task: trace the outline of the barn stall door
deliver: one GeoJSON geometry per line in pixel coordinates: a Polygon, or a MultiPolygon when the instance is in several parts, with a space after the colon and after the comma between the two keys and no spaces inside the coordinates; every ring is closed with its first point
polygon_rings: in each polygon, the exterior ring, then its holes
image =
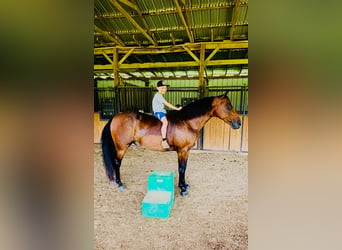
{"type": "Polygon", "coordinates": [[[240,115],[241,123],[241,128],[237,130],[232,129],[229,125],[225,123],[221,120],[217,118],[212,118],[204,127],[202,136],[203,140],[202,148],[206,150],[240,151],[244,152],[248,152],[248,86],[230,86],[229,88],[215,87],[209,87],[209,96],[216,96],[222,94],[227,90],[229,90],[228,95],[233,105],[236,110],[240,115]]]}
{"type": "Polygon", "coordinates": [[[248,152],[248,116],[240,116],[242,123],[241,128],[236,130],[233,129],[227,124],[221,120],[215,117],[208,121],[204,128],[203,135],[203,149],[208,150],[214,150],[235,151],[239,151],[248,152]]]}

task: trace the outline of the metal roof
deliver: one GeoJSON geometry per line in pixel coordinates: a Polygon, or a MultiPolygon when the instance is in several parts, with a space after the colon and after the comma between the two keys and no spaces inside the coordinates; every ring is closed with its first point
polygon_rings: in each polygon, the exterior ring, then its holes
{"type": "MultiPolygon", "coordinates": [[[[125,63],[128,64],[164,62],[187,62],[201,57],[200,50],[195,48],[196,45],[216,43],[221,47],[214,52],[215,48],[205,50],[205,59],[213,53],[212,60],[248,59],[248,46],[234,47],[221,46],[222,43],[248,42],[248,1],[241,0],[125,0],[94,0],[94,45],[95,49],[94,60],[94,65],[106,65],[114,60],[112,55],[101,48],[162,48],[168,47],[177,50],[178,46],[183,46],[184,50],[175,52],[171,50],[164,53],[135,53],[126,52],[125,63]]],[[[142,72],[147,71],[152,72],[152,77],[160,77],[164,71],[184,72],[191,69],[199,69],[195,66],[175,67],[171,63],[169,68],[160,68],[156,67],[152,70],[141,68],[142,72]]],[[[206,65],[206,70],[222,70],[226,72],[228,68],[237,68],[244,72],[248,67],[246,63],[238,64],[228,65],[206,65]]],[[[135,77],[131,70],[127,67],[120,69],[120,75],[135,77]]],[[[110,69],[99,67],[95,68],[95,73],[106,72],[111,73],[110,69]]],[[[125,53],[119,54],[119,60],[123,59],[125,53]]]]}

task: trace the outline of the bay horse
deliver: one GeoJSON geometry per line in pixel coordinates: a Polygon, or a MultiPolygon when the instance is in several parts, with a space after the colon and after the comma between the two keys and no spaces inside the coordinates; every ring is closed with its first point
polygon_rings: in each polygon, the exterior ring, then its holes
{"type": "Polygon", "coordinates": [[[167,141],[171,148],[164,149],[161,145],[162,138],[161,131],[161,121],[154,116],[139,112],[133,111],[120,113],[112,117],[105,126],[101,134],[103,158],[107,176],[110,182],[118,184],[119,189],[123,190],[125,187],[121,181],[120,176],[120,168],[122,160],[128,148],[132,143],[136,143],[148,149],[159,151],[176,151],[178,156],[179,187],[181,191],[181,196],[188,196],[187,190],[191,187],[185,182],[185,173],[190,149],[194,146],[199,136],[200,131],[209,119],[216,117],[222,120],[228,124],[234,129],[239,129],[241,125],[240,117],[232,105],[230,100],[227,95],[228,91],[225,94],[213,97],[206,97],[193,102],[185,106],[180,111],[170,111],[167,115],[168,122],[167,133],[167,141]]]}

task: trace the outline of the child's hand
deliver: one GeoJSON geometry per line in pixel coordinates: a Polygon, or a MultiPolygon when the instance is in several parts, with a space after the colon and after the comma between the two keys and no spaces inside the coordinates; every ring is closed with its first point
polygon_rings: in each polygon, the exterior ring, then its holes
{"type": "Polygon", "coordinates": [[[182,106],[178,104],[174,106],[173,109],[174,109],[178,111],[182,109],[182,106]]]}

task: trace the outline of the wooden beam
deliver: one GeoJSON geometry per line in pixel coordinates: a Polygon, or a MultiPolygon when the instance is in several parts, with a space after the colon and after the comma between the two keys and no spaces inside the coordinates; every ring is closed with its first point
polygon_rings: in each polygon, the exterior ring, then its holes
{"type": "Polygon", "coordinates": [[[153,45],[157,45],[157,42],[141,27],[131,16],[117,1],[118,0],[110,0],[110,3],[120,12],[128,19],[130,23],[142,33],[153,45]]]}
{"type": "Polygon", "coordinates": [[[194,53],[192,53],[192,51],[188,48],[185,46],[183,46],[183,47],[188,54],[199,64],[200,64],[200,61],[194,53]]]}
{"type": "Polygon", "coordinates": [[[103,53],[102,54],[112,65],[113,63],[113,62],[109,57],[107,54],[103,53]]]}
{"type": "Polygon", "coordinates": [[[134,50],[134,48],[133,48],[129,50],[121,59],[118,64],[120,65],[127,59],[130,54],[131,56],[131,54],[134,50]]]}
{"type": "MultiPolygon", "coordinates": [[[[99,16],[98,19],[104,28],[107,32],[110,32],[114,34],[114,39],[117,40],[116,44],[121,46],[125,46],[124,42],[121,40],[111,26],[109,26],[102,16],[99,16]]],[[[99,14],[100,13],[96,10],[94,10],[96,14],[94,15],[98,16],[99,14]]]]}
{"type": "Polygon", "coordinates": [[[233,10],[232,19],[231,23],[232,25],[230,29],[230,40],[233,41],[234,39],[235,28],[240,5],[240,0],[236,0],[235,6],[233,10]]]}
{"type": "MultiPolygon", "coordinates": [[[[95,46],[97,45],[100,46],[106,46],[106,44],[103,40],[98,37],[96,37],[96,42],[94,42],[95,46]]],[[[100,54],[102,54],[101,52],[100,54]]]]}
{"type": "Polygon", "coordinates": [[[205,85],[204,76],[205,62],[204,58],[205,60],[205,45],[202,44],[201,46],[200,53],[200,61],[199,78],[199,86],[201,87],[205,85]]]}
{"type": "Polygon", "coordinates": [[[214,49],[210,55],[206,58],[205,63],[209,63],[207,62],[211,60],[211,59],[217,52],[220,48],[218,47],[214,49]]]}
{"type": "Polygon", "coordinates": [[[97,71],[102,71],[106,70],[110,71],[109,70],[113,71],[113,65],[109,64],[105,64],[107,65],[94,65],[94,70],[97,71]]]}
{"type": "MultiPolygon", "coordinates": [[[[131,76],[132,77],[126,78],[124,79],[127,80],[141,80],[143,81],[147,79],[150,80],[198,80],[198,76],[189,76],[173,77],[175,76],[169,77],[165,77],[160,74],[157,76],[148,78],[142,77],[137,77],[133,75],[128,72],[122,72],[124,73],[131,76]]],[[[219,76],[206,76],[205,80],[206,79],[233,79],[231,78],[244,79],[249,77],[247,76],[240,76],[234,75],[236,76],[229,76],[221,75],[219,76]]]]}
{"type": "Polygon", "coordinates": [[[226,60],[213,60],[208,62],[207,65],[208,66],[212,66],[225,65],[229,65],[244,64],[248,64],[248,59],[228,59],[226,60]]]}
{"type": "Polygon", "coordinates": [[[198,63],[193,61],[190,61],[186,62],[169,62],[167,63],[163,62],[145,63],[139,64],[141,63],[127,64],[121,64],[120,69],[133,69],[150,68],[154,68],[177,67],[191,67],[198,66],[198,63]]]}
{"type": "Polygon", "coordinates": [[[110,32],[106,32],[101,29],[95,25],[94,24],[95,31],[99,32],[100,33],[107,39],[114,42],[116,44],[120,46],[125,46],[125,44],[121,41],[113,37],[108,33],[110,32]]]}
{"type": "Polygon", "coordinates": [[[182,23],[186,30],[187,34],[189,38],[189,40],[192,44],[194,42],[194,38],[185,19],[180,6],[178,2],[178,0],[174,0],[175,5],[179,16],[180,16],[181,20],[182,23]]]}
{"type": "Polygon", "coordinates": [[[119,77],[119,73],[118,56],[118,50],[115,46],[113,49],[113,63],[112,65],[114,73],[114,87],[117,87],[118,86],[120,82],[119,77]]]}
{"type": "MultiPolygon", "coordinates": [[[[189,29],[192,30],[215,29],[230,28],[232,25],[229,23],[224,23],[220,24],[214,24],[194,25],[189,25],[189,29]]],[[[152,35],[156,33],[164,33],[175,32],[186,31],[186,28],[183,26],[176,26],[174,27],[157,27],[150,29],[149,28],[149,33],[152,33],[152,35]]],[[[138,30],[118,30],[117,29],[116,34],[121,35],[130,35],[138,34],[142,33],[138,30]]],[[[234,25],[236,26],[248,26],[248,24],[246,23],[243,23],[239,24],[234,25]]],[[[216,37],[217,40],[220,37],[216,37]]]]}
{"type": "Polygon", "coordinates": [[[132,36],[133,40],[137,43],[135,44],[138,44],[139,47],[143,47],[142,46],[140,42],[139,40],[138,42],[138,38],[137,40],[135,35],[132,36]]]}
{"type": "MultiPolygon", "coordinates": [[[[149,27],[143,16],[141,11],[139,9],[137,5],[127,0],[118,0],[122,3],[128,6],[134,10],[135,10],[138,15],[142,21],[144,25],[146,30],[149,32],[149,27]]],[[[133,16],[131,15],[130,15],[131,17],[133,16]]]]}
{"type": "Polygon", "coordinates": [[[120,2],[135,10],[136,12],[140,12],[137,6],[133,3],[127,0],[119,0],[120,2]]]}
{"type": "MultiPolygon", "coordinates": [[[[184,12],[183,10],[184,14],[186,23],[188,26],[190,30],[192,26],[192,22],[188,12],[188,8],[185,0],[181,0],[181,2],[183,6],[184,12]]],[[[191,31],[192,36],[193,38],[193,34],[191,31]]]]}
{"type": "MultiPolygon", "coordinates": [[[[119,69],[135,69],[154,68],[164,68],[168,67],[172,68],[183,67],[198,67],[198,63],[194,61],[187,61],[185,62],[167,62],[169,63],[164,62],[144,63],[123,64],[119,65],[119,69]]],[[[228,65],[241,64],[248,64],[248,59],[229,59],[227,60],[214,60],[210,61],[205,65],[208,66],[228,65]]],[[[94,70],[108,70],[113,69],[113,65],[109,64],[105,65],[94,65],[94,70]]]]}
{"type": "MultiPolygon", "coordinates": [[[[191,43],[187,43],[182,45],[164,46],[157,46],[152,48],[130,47],[121,47],[117,46],[119,53],[127,53],[131,48],[135,48],[132,54],[154,54],[171,53],[184,52],[185,51],[184,46],[185,46],[192,51],[196,50],[200,50],[201,44],[205,44],[206,49],[217,49],[215,48],[224,49],[248,49],[248,41],[225,41],[223,42],[217,42],[191,43]]],[[[94,55],[99,55],[103,52],[108,54],[112,52],[113,47],[106,47],[102,48],[94,48],[94,55]]]]}
{"type": "Polygon", "coordinates": [[[247,49],[248,47],[248,41],[238,41],[234,42],[230,41],[223,41],[225,42],[213,43],[205,43],[206,45],[206,49],[216,49],[216,47],[220,48],[221,49],[243,49],[243,48],[247,49]]]}

